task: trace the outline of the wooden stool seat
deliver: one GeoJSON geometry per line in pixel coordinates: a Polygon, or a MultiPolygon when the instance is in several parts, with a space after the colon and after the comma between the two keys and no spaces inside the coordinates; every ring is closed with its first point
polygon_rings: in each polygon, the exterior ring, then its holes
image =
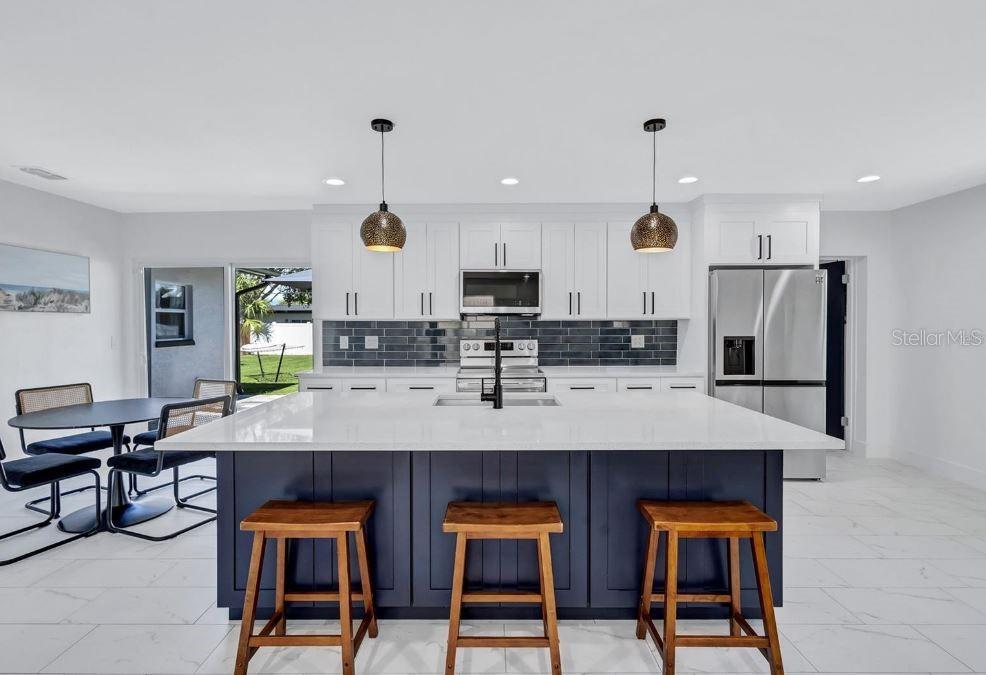
{"type": "Polygon", "coordinates": [[[680,536],[717,536],[709,533],[753,532],[777,531],[777,522],[746,501],[720,502],[671,501],[667,502],[640,500],[638,504],[638,508],[652,527],[659,530],[676,530],[680,536]]]}
{"type": "Polygon", "coordinates": [[[668,502],[640,500],[637,505],[649,525],[649,533],[637,622],[637,637],[642,640],[650,633],[662,657],[664,675],[673,675],[675,668],[675,651],[677,647],[747,647],[759,649],[769,663],[771,675],[784,675],[767,563],[763,532],[777,531],[777,522],[747,502],[668,502]],[[728,538],[729,593],[679,593],[677,588],[679,544],[680,538],[728,538]],[[730,608],[730,635],[677,635],[676,630],[676,615],[678,602],[728,604],[730,608]],[[739,550],[739,539],[751,539],[758,592],[765,632],[763,636],[757,634],[742,613],[739,550]],[[660,538],[663,533],[667,548],[664,592],[654,592],[654,578],[660,538]],[[663,636],[657,629],[651,616],[651,607],[654,602],[664,604],[663,636]]]}
{"type": "Polygon", "coordinates": [[[446,659],[446,675],[454,675],[456,651],[460,647],[520,647],[549,649],[552,675],[561,675],[561,665],[549,537],[550,533],[562,533],[563,525],[559,510],[554,502],[499,503],[453,502],[448,505],[443,523],[443,531],[456,534],[456,540],[448,641],[446,659]],[[486,591],[464,592],[464,585],[467,543],[468,539],[532,539],[537,541],[539,576],[539,591],[533,592],[492,590],[486,591]],[[539,637],[461,636],[459,630],[463,602],[470,603],[530,603],[542,605],[543,635],[539,637]]]}
{"type": "Polygon", "coordinates": [[[443,531],[448,533],[459,532],[468,533],[477,532],[482,533],[483,538],[492,538],[496,535],[502,534],[506,538],[520,538],[543,533],[562,533],[563,527],[560,514],[555,504],[546,502],[518,503],[487,503],[453,502],[448,505],[443,523],[443,531]]]}
{"type": "Polygon", "coordinates": [[[274,500],[267,502],[241,522],[241,530],[254,533],[234,675],[246,675],[249,661],[261,646],[340,646],[342,650],[342,671],[344,675],[355,675],[354,659],[365,636],[376,637],[378,633],[367,554],[365,525],[374,508],[374,501],[330,502],[301,502],[274,500]],[[327,538],[336,540],[338,590],[290,592],[286,587],[287,541],[301,538],[327,538]],[[286,601],[317,602],[338,602],[341,634],[286,635],[286,601]],[[259,597],[265,545],[267,539],[276,539],[277,557],[275,583],[275,605],[273,615],[255,636],[252,631],[259,597]],[[350,576],[349,537],[351,533],[355,539],[361,592],[352,592],[350,576]],[[362,602],[365,614],[354,634],[352,626],[352,601],[362,602]]]}

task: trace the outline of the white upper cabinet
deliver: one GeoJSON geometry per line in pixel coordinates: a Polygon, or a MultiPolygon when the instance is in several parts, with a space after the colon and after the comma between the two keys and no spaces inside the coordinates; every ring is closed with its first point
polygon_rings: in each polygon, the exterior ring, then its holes
{"type": "Polygon", "coordinates": [[[477,224],[471,223],[462,225],[460,229],[460,268],[465,269],[541,269],[541,227],[539,223],[477,224]]]}
{"type": "Polygon", "coordinates": [[[359,224],[330,223],[313,225],[313,297],[317,319],[392,319],[394,315],[394,254],[369,251],[363,245],[359,235],[359,224]]]}
{"type": "Polygon", "coordinates": [[[674,250],[664,253],[641,253],[634,251],[630,242],[631,223],[610,223],[608,229],[608,290],[606,317],[613,319],[681,319],[690,317],[690,278],[691,270],[689,230],[687,223],[679,222],[679,239],[674,250]]]}
{"type": "Polygon", "coordinates": [[[542,317],[548,319],[606,318],[606,272],[607,268],[606,251],[607,228],[605,223],[551,223],[542,225],[542,317]]]}
{"type": "Polygon", "coordinates": [[[459,299],[458,295],[459,259],[458,225],[454,223],[438,223],[416,224],[406,224],[409,233],[403,251],[394,254],[395,272],[394,277],[395,317],[399,319],[455,319],[459,317],[459,299]]]}
{"type": "Polygon", "coordinates": [[[808,265],[817,266],[819,246],[819,211],[817,203],[794,204],[740,205],[717,204],[708,206],[706,216],[706,233],[709,239],[709,264],[780,265],[808,265]]]}

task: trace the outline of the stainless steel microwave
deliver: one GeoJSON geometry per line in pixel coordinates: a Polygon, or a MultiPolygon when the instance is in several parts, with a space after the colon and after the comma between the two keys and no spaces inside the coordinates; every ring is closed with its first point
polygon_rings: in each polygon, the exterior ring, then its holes
{"type": "Polygon", "coordinates": [[[461,305],[460,310],[462,314],[541,314],[541,270],[461,270],[461,305]]]}

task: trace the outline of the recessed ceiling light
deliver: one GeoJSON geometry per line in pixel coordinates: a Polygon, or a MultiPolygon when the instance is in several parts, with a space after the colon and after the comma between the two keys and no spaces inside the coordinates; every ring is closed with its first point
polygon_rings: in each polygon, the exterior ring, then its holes
{"type": "Polygon", "coordinates": [[[324,180],[324,183],[331,186],[340,186],[345,185],[345,181],[340,178],[332,177],[324,180]]]}
{"type": "Polygon", "coordinates": [[[878,181],[882,178],[879,175],[871,174],[869,175],[865,175],[857,179],[856,183],[869,183],[878,181]]]}
{"type": "Polygon", "coordinates": [[[508,186],[514,186],[519,184],[519,180],[514,177],[506,177],[500,180],[501,184],[508,186]]]}
{"type": "Polygon", "coordinates": [[[678,181],[679,184],[690,184],[698,182],[698,177],[689,175],[690,176],[685,176],[681,177],[678,181]]]}

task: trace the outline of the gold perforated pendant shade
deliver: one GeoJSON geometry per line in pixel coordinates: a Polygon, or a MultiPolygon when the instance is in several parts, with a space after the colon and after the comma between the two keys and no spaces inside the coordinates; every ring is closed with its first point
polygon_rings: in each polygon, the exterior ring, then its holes
{"type": "Polygon", "coordinates": [[[387,210],[387,203],[380,203],[380,210],[367,216],[361,224],[360,235],[365,247],[370,250],[381,252],[398,252],[402,249],[406,241],[406,230],[400,218],[387,210]]]}
{"type": "Polygon", "coordinates": [[[679,237],[675,221],[669,216],[659,212],[657,205],[652,205],[649,212],[635,222],[630,233],[630,239],[634,250],[640,252],[667,252],[673,250],[679,237]]]}

